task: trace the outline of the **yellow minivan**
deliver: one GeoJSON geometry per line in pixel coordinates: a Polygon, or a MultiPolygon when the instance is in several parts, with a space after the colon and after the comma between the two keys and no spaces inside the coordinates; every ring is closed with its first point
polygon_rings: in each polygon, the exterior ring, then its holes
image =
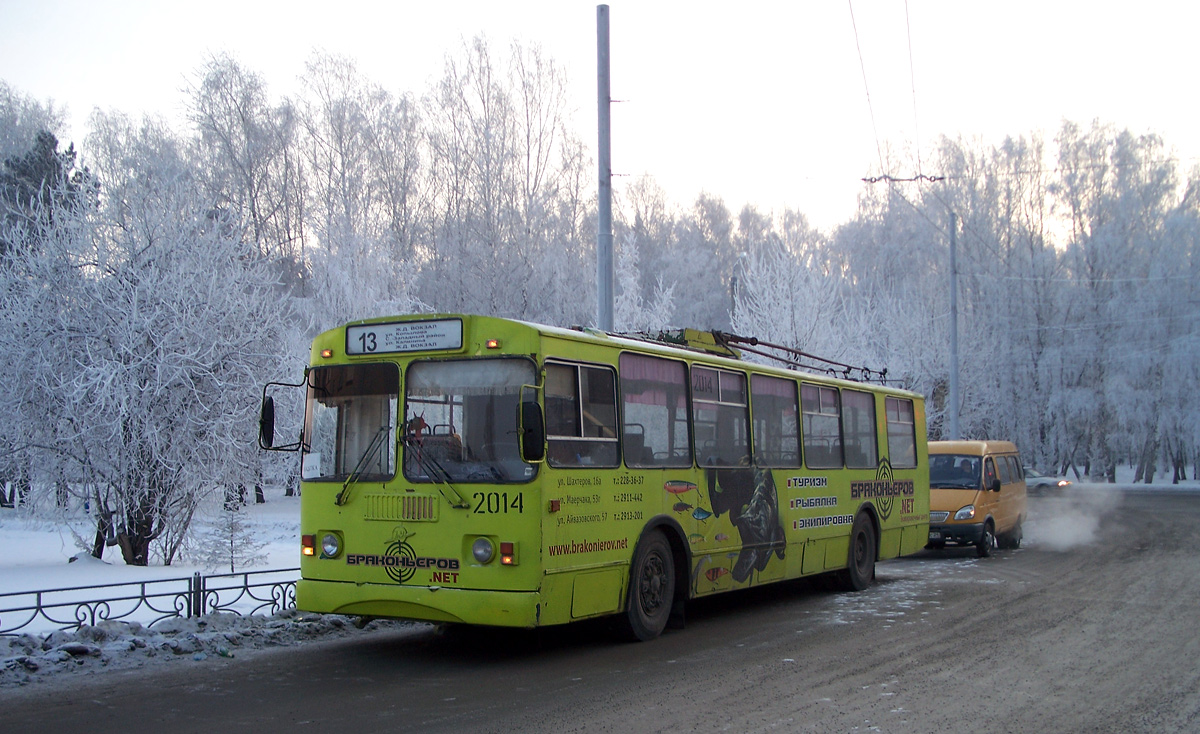
{"type": "Polygon", "coordinates": [[[986,557],[996,548],[1018,548],[1022,540],[1022,527],[1027,515],[1026,504],[1027,491],[1019,453],[1014,444],[1006,441],[932,441],[928,443],[930,475],[930,526],[928,548],[941,549],[948,544],[976,546],[978,557],[986,557]]]}

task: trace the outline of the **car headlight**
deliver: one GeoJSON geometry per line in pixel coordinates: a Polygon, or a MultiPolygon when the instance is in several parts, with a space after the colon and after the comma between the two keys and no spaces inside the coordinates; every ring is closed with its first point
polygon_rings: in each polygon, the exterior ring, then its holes
{"type": "Polygon", "coordinates": [[[974,505],[968,505],[958,510],[953,518],[956,520],[969,520],[974,518],[975,514],[975,509],[974,505]]]}
{"type": "Polygon", "coordinates": [[[475,540],[472,545],[472,554],[476,561],[482,564],[486,564],[493,559],[495,551],[493,543],[487,537],[480,537],[475,540]]]}
{"type": "Polygon", "coordinates": [[[328,558],[336,558],[340,552],[340,539],[335,533],[328,533],[322,536],[321,543],[323,557],[328,558]]]}

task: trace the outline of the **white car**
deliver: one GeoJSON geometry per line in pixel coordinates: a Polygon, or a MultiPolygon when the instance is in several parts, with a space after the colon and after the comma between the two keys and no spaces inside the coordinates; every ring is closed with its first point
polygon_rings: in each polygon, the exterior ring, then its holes
{"type": "Polygon", "coordinates": [[[1044,475],[1031,467],[1026,466],[1024,470],[1028,492],[1032,494],[1046,494],[1063,492],[1072,482],[1064,477],[1044,475]]]}

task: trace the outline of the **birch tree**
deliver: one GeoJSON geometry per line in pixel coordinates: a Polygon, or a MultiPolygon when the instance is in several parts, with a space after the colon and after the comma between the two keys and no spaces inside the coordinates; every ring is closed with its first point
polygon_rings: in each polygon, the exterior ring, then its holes
{"type": "Polygon", "coordinates": [[[197,133],[195,153],[197,177],[217,207],[228,210],[231,223],[239,229],[239,236],[255,245],[262,256],[290,261],[294,276],[303,254],[303,188],[295,142],[296,113],[288,101],[272,107],[264,80],[224,54],[210,59],[200,70],[200,79],[191,91],[188,116],[197,133]]]}

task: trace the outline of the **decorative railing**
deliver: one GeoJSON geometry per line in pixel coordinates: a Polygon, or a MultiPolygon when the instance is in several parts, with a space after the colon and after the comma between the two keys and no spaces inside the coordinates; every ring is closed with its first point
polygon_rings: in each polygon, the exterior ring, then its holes
{"type": "Polygon", "coordinates": [[[299,568],[206,575],[196,573],[189,577],[71,587],[48,590],[0,593],[0,635],[73,629],[110,620],[137,622],[148,628],[166,619],[189,618],[220,612],[242,615],[271,614],[295,607],[295,590],[299,568]]]}

